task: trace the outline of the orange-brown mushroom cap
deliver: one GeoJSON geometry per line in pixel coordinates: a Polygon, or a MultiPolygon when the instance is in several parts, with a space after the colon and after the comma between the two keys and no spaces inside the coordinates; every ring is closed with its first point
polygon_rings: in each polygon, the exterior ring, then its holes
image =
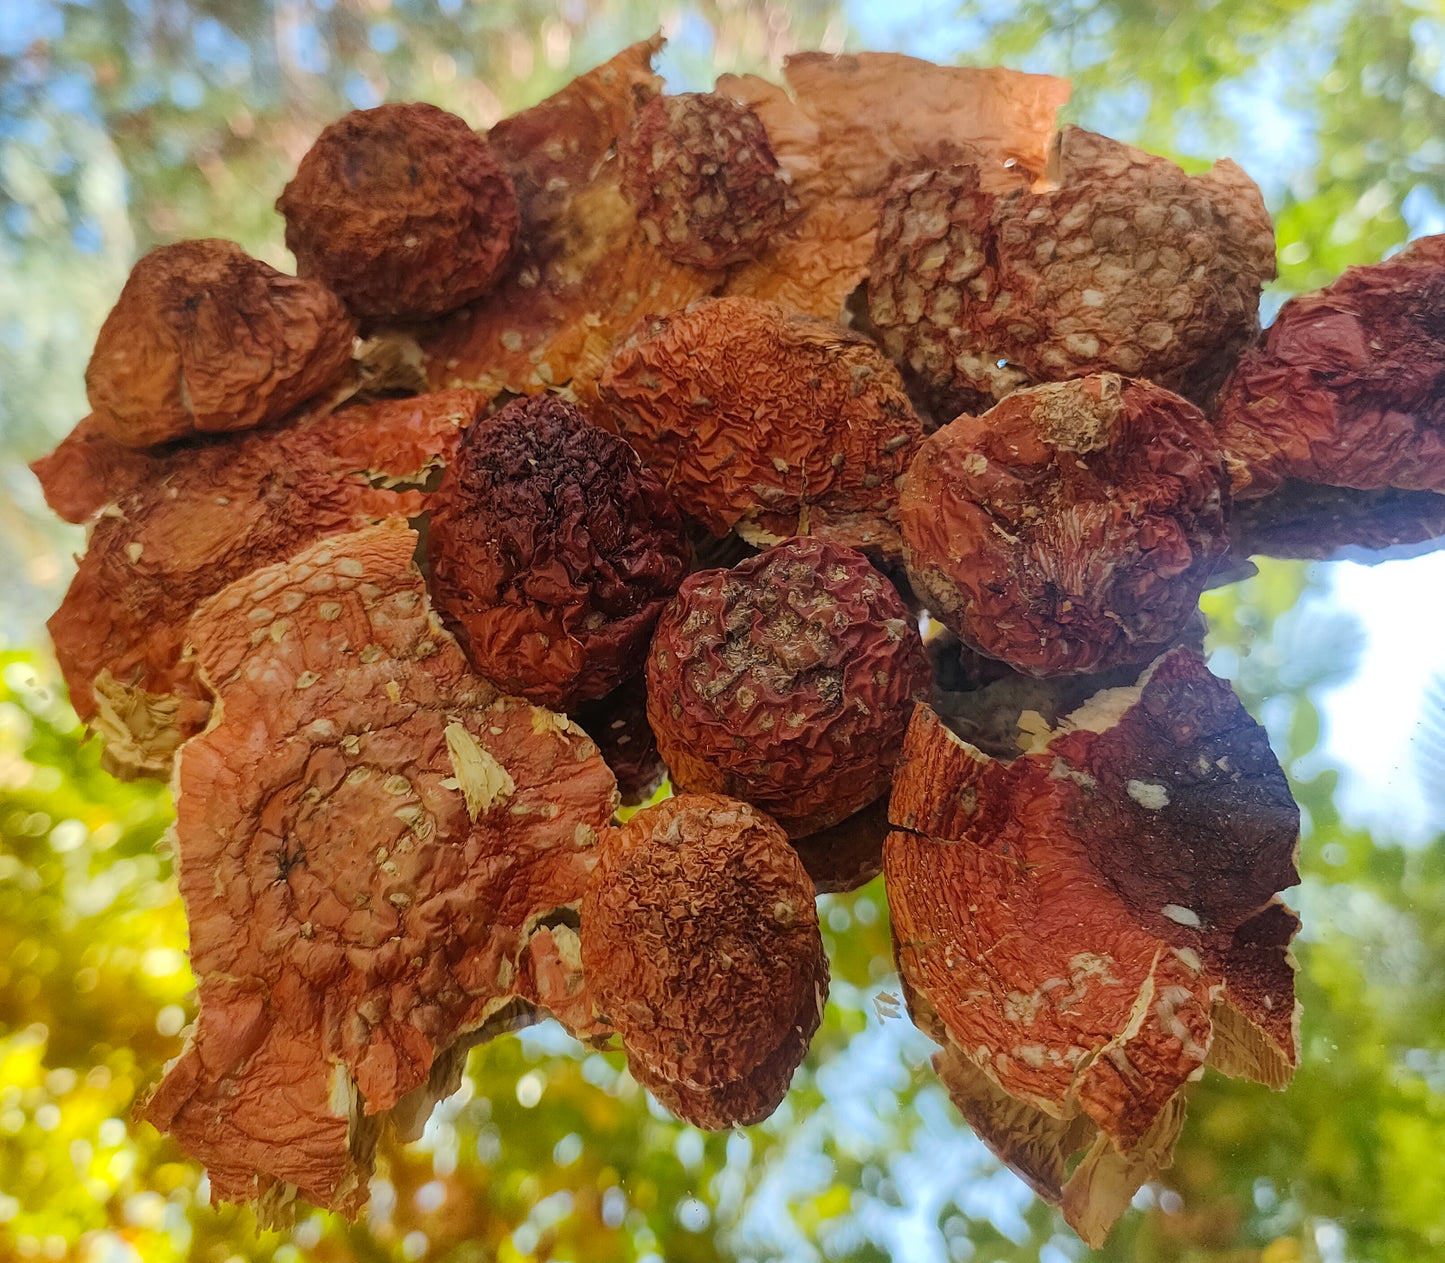
{"type": "Polygon", "coordinates": [[[756,1121],[777,1107],[820,1019],[827,988],[827,971],[811,881],[778,825],[745,803],[717,795],[682,794],[642,810],[603,839],[582,906],[581,931],[584,970],[595,1005],[620,1036],[640,1082],[662,1085],[661,1099],[697,1125],[716,1127],[756,1121]]]}

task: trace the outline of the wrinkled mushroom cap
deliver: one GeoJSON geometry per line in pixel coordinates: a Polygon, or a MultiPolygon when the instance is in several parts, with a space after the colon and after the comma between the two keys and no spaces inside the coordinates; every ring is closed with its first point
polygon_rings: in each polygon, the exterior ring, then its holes
{"type": "Polygon", "coordinates": [[[281,416],[341,378],[351,357],[356,326],[332,291],[312,280],[290,277],[249,256],[239,245],[222,239],[201,239],[156,248],[137,262],[100,332],[85,377],[95,427],[128,447],[144,447],[196,433],[249,429],[281,416]]]}

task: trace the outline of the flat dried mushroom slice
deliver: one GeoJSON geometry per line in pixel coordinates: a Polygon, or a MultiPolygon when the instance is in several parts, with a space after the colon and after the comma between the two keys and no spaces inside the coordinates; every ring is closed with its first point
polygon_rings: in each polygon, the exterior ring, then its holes
{"type": "Polygon", "coordinates": [[[788,231],[775,237],[757,260],[733,268],[722,292],[778,302],[786,309],[837,320],[849,295],[868,274],[884,190],[900,171],[928,170],[965,161],[978,162],[990,192],[1025,188],[1044,172],[1057,109],[1069,98],[1066,80],[1002,69],[941,66],[899,54],[868,52],[843,57],[808,51],[787,57],[783,66],[786,89],[752,76],[721,76],[715,90],[751,107],[763,121],[773,149],[803,212],[788,231]]]}
{"type": "Polygon", "coordinates": [[[513,401],[469,430],[432,501],[427,547],[430,590],[439,612],[454,630],[476,669],[500,686],[536,702],[570,710],[577,703],[600,698],[642,670],[654,625],[685,575],[689,556],[682,518],[658,474],[645,466],[625,441],[589,423],[578,408],[551,394],[513,401]]]}
{"type": "Polygon", "coordinates": [[[505,278],[486,300],[419,333],[433,386],[471,385],[531,394],[551,385],[570,384],[582,396],[600,371],[614,342],[646,314],[680,309],[717,288],[722,274],[669,261],[649,241],[621,187],[621,162],[614,152],[647,102],[660,92],[661,80],[650,67],[662,39],[656,37],[630,46],[541,103],[497,123],[486,137],[516,187],[522,217],[518,252],[505,278]]]}
{"type": "Polygon", "coordinates": [[[728,570],[701,571],[687,578],[658,624],[647,662],[648,716],[675,787],[693,792],[730,794],[763,808],[795,838],[836,824],[885,794],[914,701],[927,696],[928,664],[916,626],[889,583],[858,552],[798,537],[728,570]]]}
{"type": "Polygon", "coordinates": [[[426,103],[388,103],[372,109],[352,111],[323,129],[275,205],[286,220],[286,243],[296,256],[300,276],[314,277],[330,287],[358,316],[424,319],[440,316],[491,291],[511,258],[519,227],[517,198],[510,180],[487,141],[457,116],[426,103]]]}
{"type": "Polygon", "coordinates": [[[681,794],[642,810],[603,839],[582,905],[581,926],[584,972],[600,1014],[621,1036],[635,1075],[692,1122],[713,1127],[756,1121],[777,1105],[817,1026],[827,990],[827,968],[814,903],[814,887],[778,824],[747,804],[718,795],[681,794]]]}
{"type": "Polygon", "coordinates": [[[420,512],[425,498],[416,488],[454,451],[462,430],[486,402],[474,392],[445,393],[350,407],[334,414],[311,412],[283,428],[202,441],[146,453],[144,466],[129,462],[123,475],[112,476],[90,454],[102,453],[108,440],[84,438],[68,444],[72,455],[48,472],[78,508],[107,497],[66,597],[48,624],[73,705],[80,717],[107,737],[107,766],[119,773],[165,776],[176,745],[203,728],[211,702],[182,652],[187,620],[201,600],[260,566],[286,558],[318,537],[356,529],[385,516],[420,512]]]}
{"type": "Polygon", "coordinates": [[[1445,492],[1445,296],[1445,235],[1420,239],[1399,254],[1378,264],[1348,268],[1331,286],[1287,301],[1258,346],[1247,352],[1220,393],[1215,416],[1239,499],[1269,495],[1287,479],[1367,490],[1386,488],[1445,492]]]}
{"type": "Polygon", "coordinates": [[[1369,563],[1413,556],[1439,548],[1445,533],[1445,495],[1427,491],[1403,491],[1390,488],[1368,491],[1321,485],[1289,479],[1268,496],[1235,500],[1230,519],[1231,553],[1239,558],[1258,555],[1311,560],[1346,559],[1369,563]]]}
{"type": "Polygon", "coordinates": [[[205,601],[189,625],[199,669],[218,700],[211,724],[178,757],[176,846],[201,1002],[196,1032],[151,1098],[145,1115],[209,1167],[213,1198],[250,1201],[286,1185],[314,1204],[353,1213],[366,1199],[370,1140],[387,1112],[402,1105],[412,1131],[439,1057],[455,1042],[517,1015],[518,997],[566,1012],[579,989],[558,962],[557,934],[579,905],[596,847],[615,805],[614,782],[591,742],[563,717],[502,695],[474,674],[430,610],[413,558],[416,534],[396,521],[315,543],[288,561],[254,571],[205,601]],[[545,929],[548,968],[531,968],[527,953],[545,929]]]}
{"type": "Polygon", "coordinates": [[[1061,132],[1051,172],[1055,187],[1000,196],[988,187],[976,165],[900,178],[888,195],[869,275],[869,316],[891,358],[914,374],[940,421],[962,411],[977,411],[1021,386],[1109,371],[1147,378],[1199,402],[1211,396],[1257,331],[1261,285],[1275,275],[1273,230],[1259,191],[1242,171],[1226,158],[1201,176],[1187,176],[1175,163],[1071,126],[1061,132]]]}
{"type": "Polygon", "coordinates": [[[810,317],[789,316],[777,305],[746,298],[723,298],[650,323],[612,357],[599,383],[599,394],[610,409],[609,421],[663,478],[681,508],[721,537],[732,530],[763,547],[799,533],[896,556],[902,550],[897,531],[897,482],[923,435],[895,369],[870,341],[840,326],[810,317]]]}
{"type": "Polygon", "coordinates": [[[985,1140],[1046,1196],[1063,1202],[1067,1219],[1092,1243],[1102,1236],[1137,1187],[1165,1162],[1181,1114],[1178,1093],[1209,1062],[1281,1087],[1298,1059],[1289,940],[1299,923],[1274,897],[1293,882],[1299,814],[1265,736],[1225,683],[1211,676],[1197,653],[1177,648],[1155,662],[1133,687],[1105,689],[1011,762],[992,759],[956,736],[927,707],[916,710],[894,785],[884,863],[898,962],[916,1021],[947,1047],[939,1069],[985,1140]],[[1089,1144],[1090,1153],[1068,1181],[1060,1180],[1070,1154],[1089,1144]]]}
{"type": "Polygon", "coordinates": [[[964,415],[925,440],[902,482],[900,512],[910,580],[931,611],[972,647],[1023,672],[1043,676],[1101,671],[1154,657],[1174,640],[1196,609],[1199,595],[1229,544],[1226,527],[1227,480],[1213,428],[1196,406],[1152,383],[1107,373],[1015,392],[981,417],[964,415]]]}

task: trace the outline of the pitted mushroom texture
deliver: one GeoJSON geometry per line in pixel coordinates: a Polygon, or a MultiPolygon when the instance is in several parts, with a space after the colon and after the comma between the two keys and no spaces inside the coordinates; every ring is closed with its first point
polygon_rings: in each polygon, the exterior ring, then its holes
{"type": "Polygon", "coordinates": [[[128,447],[141,448],[198,433],[249,429],[282,416],[342,377],[350,360],[356,325],[335,295],[316,281],[288,276],[249,256],[239,245],[219,238],[180,242],[151,251],[136,264],[101,329],[85,375],[94,427],[128,447]]]}
{"type": "Polygon", "coordinates": [[[478,670],[505,688],[537,702],[564,707],[603,696],[642,669],[654,624],[686,573],[688,552],[682,519],[662,483],[621,438],[590,425],[578,409],[555,396],[517,400],[471,428],[434,498],[427,545],[433,598],[478,670]]]}
{"type": "Polygon", "coordinates": [[[829,976],[814,904],[814,886],[778,824],[745,803],[715,795],[681,794],[641,811],[603,839],[581,908],[583,967],[594,1002],[622,1037],[634,1075],[680,1116],[702,1127],[717,1128],[758,1122],[777,1106],[821,1019],[829,976]]]}
{"type": "Polygon", "coordinates": [[[647,660],[648,714],[662,755],[679,790],[733,795],[766,810],[795,838],[826,829],[885,794],[913,704],[927,697],[930,670],[916,626],[889,582],[858,553],[813,539],[797,537],[729,570],[701,571],[689,577],[660,621],[647,660]]]}
{"type": "Polygon", "coordinates": [[[891,358],[914,374],[945,414],[980,410],[1020,386],[1108,371],[1147,378],[1198,401],[1209,397],[1257,332],[1260,286],[1275,276],[1273,229],[1258,189],[1236,165],[1224,159],[1202,176],[1188,176],[1171,162],[1071,126],[1060,133],[1055,159],[1059,184],[1048,191],[997,196],[981,188],[978,169],[966,166],[902,177],[885,201],[869,278],[869,314],[891,358]]]}
{"type": "Polygon", "coordinates": [[[612,407],[612,422],[668,484],[680,507],[720,536],[734,528],[753,543],[770,544],[797,534],[814,534],[841,544],[897,552],[897,483],[922,435],[896,370],[870,341],[831,322],[787,314],[779,306],[749,298],[723,298],[649,324],[640,337],[614,354],[598,385],[602,399],[612,407]]]}
{"type": "Polygon", "coordinates": [[[296,256],[300,275],[324,281],[358,316],[424,319],[441,315],[489,292],[499,280],[512,253],[520,222],[516,193],[487,142],[458,117],[428,104],[407,102],[352,112],[324,129],[276,203],[286,220],[286,243],[296,256]]]}
{"type": "Polygon", "coordinates": [[[781,172],[760,118],[748,107],[712,92],[655,97],[640,111],[628,136],[619,144],[623,187],[649,240],[667,259],[701,268],[720,268],[757,255],[773,233],[798,212],[785,173],[781,172]]]}
{"type": "Polygon", "coordinates": [[[429,611],[421,578],[411,563],[417,536],[395,521],[318,543],[283,564],[260,569],[222,590],[197,612],[190,631],[205,679],[217,690],[219,720],[181,750],[176,777],[179,880],[189,917],[192,966],[200,980],[197,1032],[151,1098],[146,1116],[207,1165],[214,1198],[250,1201],[287,1182],[317,1205],[353,1212],[366,1200],[370,1153],[381,1118],[395,1108],[406,1114],[451,1066],[443,1054],[461,1037],[521,1004],[566,1012],[582,980],[530,966],[533,938],[555,964],[558,936],[580,905],[596,842],[614,810],[614,782],[590,740],[564,717],[507,697],[469,671],[459,649],[429,611]],[[529,990],[538,977],[561,985],[556,996],[529,990]]]}
{"type": "Polygon", "coordinates": [[[935,1061],[975,1131],[1043,1195],[1064,1204],[1066,1216],[1085,1239],[1096,1244],[1142,1182],[1165,1163],[1180,1120],[1174,1097],[1205,1063],[1282,1087],[1299,1059],[1292,965],[1286,949],[1298,922],[1274,895],[1299,880],[1294,861],[1300,815],[1267,740],[1226,683],[1210,675],[1199,654],[1180,648],[1155,661],[1134,687],[1103,690],[1013,762],[995,761],[949,732],[927,707],[915,712],[892,795],[884,866],[899,965],[916,1019],[946,1047],[935,1061]],[[1067,1177],[1066,1158],[1088,1145],[1086,1164],[1067,1177]]]}
{"type": "Polygon", "coordinates": [[[926,439],[904,480],[901,501],[910,580],[931,611],[971,646],[1026,673],[1042,676],[1100,671],[1156,655],[1172,642],[1195,609],[1201,591],[1227,547],[1228,482],[1214,430],[1198,408],[1153,383],[1100,374],[1015,392],[982,417],[963,416],[926,439]]]}
{"type": "Polygon", "coordinates": [[[1215,416],[1238,498],[1252,498],[1273,493],[1288,479],[1352,488],[1445,492],[1445,235],[1416,240],[1407,250],[1379,264],[1349,268],[1326,289],[1286,301],[1258,347],[1246,353],[1220,395],[1215,416]]]}

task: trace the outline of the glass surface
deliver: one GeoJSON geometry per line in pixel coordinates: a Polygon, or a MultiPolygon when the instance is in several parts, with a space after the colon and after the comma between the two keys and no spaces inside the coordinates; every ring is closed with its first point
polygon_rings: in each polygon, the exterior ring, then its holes
{"type": "MultiPolygon", "coordinates": [[[[706,88],[723,69],[775,75],[792,49],[875,49],[1069,75],[1075,91],[1064,117],[1199,168],[1230,154],[1261,184],[1277,226],[1281,279],[1266,293],[1266,320],[1284,299],[1445,226],[1445,20],[1433,5],[1297,0],[994,2],[617,3],[606,0],[0,0],[0,691],[0,1257],[95,1260],[748,1258],[1068,1261],[1091,1256],[1072,1234],[970,1135],[928,1068],[932,1045],[900,1014],[881,884],[820,904],[835,978],[825,1024],[782,1109],[760,1127],[709,1136],[669,1119],[623,1072],[620,1055],[588,1052],[550,1024],[479,1049],[462,1092],[443,1104],[417,1146],[384,1146],[370,1207],[357,1224],[310,1212],[287,1232],[257,1233],[249,1210],[208,1207],[201,1170],[130,1113],[195,1015],[184,924],[164,835],[171,808],[163,787],[109,779],[60,694],[42,623],[64,592],[84,533],[51,517],[24,463],[48,451],[85,412],[83,371],[96,332],[135,258],[155,243],[224,235],[289,271],[273,200],[321,125],[346,110],[390,99],[428,99],[483,128],[660,26],[671,40],[659,63],[673,91],[706,88]]],[[[1305,813],[1297,906],[1304,1057],[1292,1087],[1280,1095],[1212,1073],[1195,1086],[1173,1168],[1144,1190],[1098,1257],[1122,1260],[1419,1260],[1445,1256],[1445,552],[1375,565],[1260,561],[1257,576],[1206,594],[1211,661],[1266,727],[1305,813]]]]}

